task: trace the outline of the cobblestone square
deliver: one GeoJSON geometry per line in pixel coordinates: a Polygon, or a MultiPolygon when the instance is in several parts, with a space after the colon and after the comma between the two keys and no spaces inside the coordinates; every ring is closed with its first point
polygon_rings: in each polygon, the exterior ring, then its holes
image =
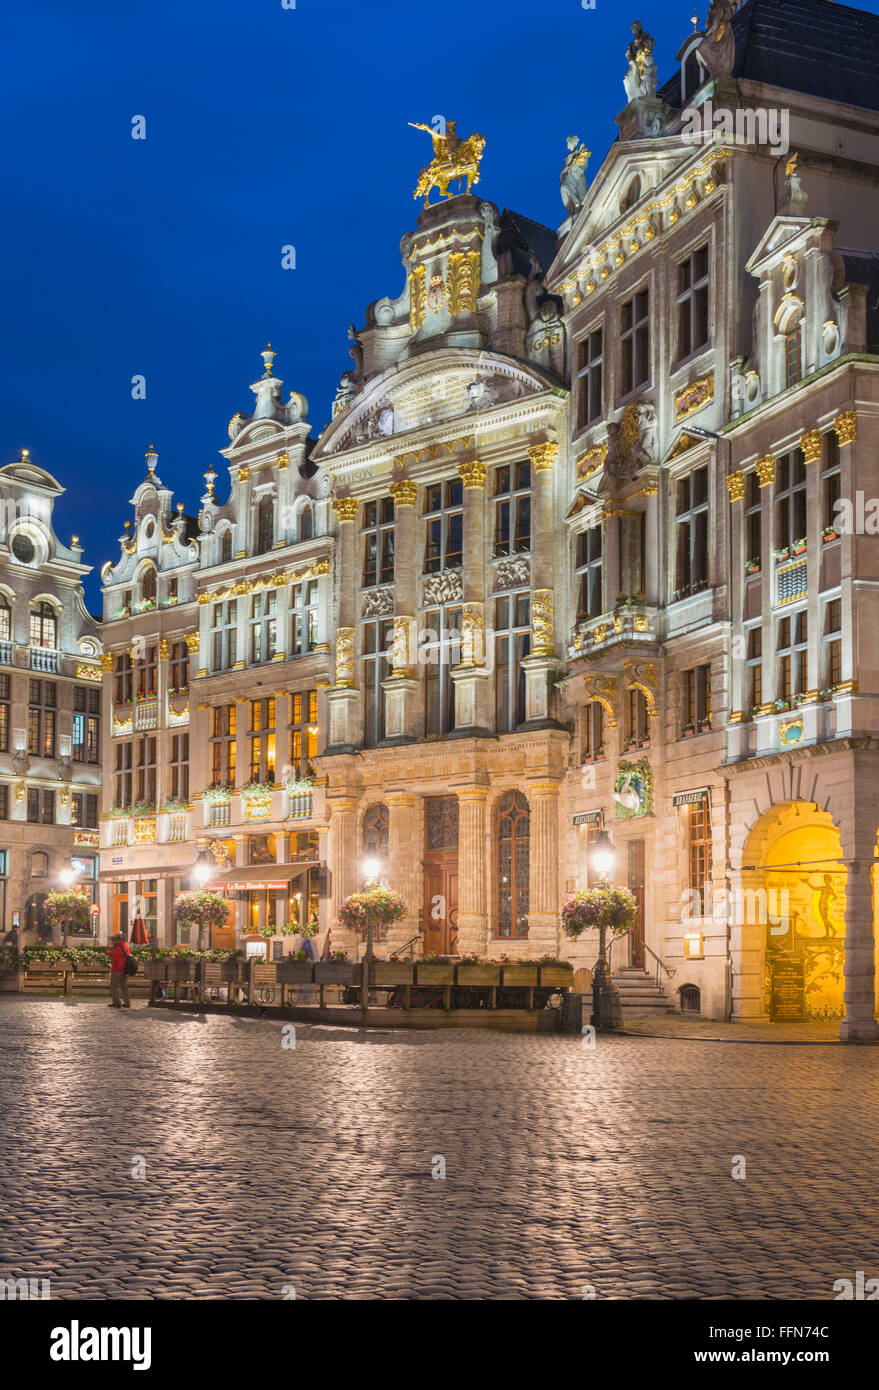
{"type": "Polygon", "coordinates": [[[581,1299],[586,1285],[603,1299],[831,1299],[836,1278],[879,1274],[876,1134],[879,1049],[833,1045],[752,1045],[631,1036],[603,1038],[591,1051],[575,1036],[473,1032],[370,1033],[297,1024],[295,1048],[282,1047],[282,1025],[269,1019],[185,1018],[135,1005],[127,1014],[94,1002],[9,999],[0,1004],[2,1151],[0,1159],[0,1274],[50,1279],[54,1299],[282,1299],[292,1285],[298,1299],[581,1299]],[[744,1180],[731,1177],[737,1155],[746,1161],[744,1180]],[[431,1176],[439,1155],[445,1160],[445,1179],[431,1176]]]}

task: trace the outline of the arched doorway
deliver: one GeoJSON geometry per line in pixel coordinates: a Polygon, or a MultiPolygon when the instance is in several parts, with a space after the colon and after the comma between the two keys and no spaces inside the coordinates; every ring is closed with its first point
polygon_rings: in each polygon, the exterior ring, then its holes
{"type": "Polygon", "coordinates": [[[731,903],[734,942],[737,925],[741,934],[741,1017],[763,1017],[778,1022],[839,1020],[844,1016],[844,993],[846,873],[838,830],[830,815],[807,802],[793,802],[773,807],[762,816],[748,836],[742,862],[741,887],[731,903]]]}

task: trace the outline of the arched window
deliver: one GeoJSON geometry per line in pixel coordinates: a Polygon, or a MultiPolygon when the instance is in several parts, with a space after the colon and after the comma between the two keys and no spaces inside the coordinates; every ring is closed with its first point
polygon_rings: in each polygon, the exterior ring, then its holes
{"type": "Polygon", "coordinates": [[[262,554],[272,549],[274,538],[273,500],[271,496],[264,496],[258,503],[257,520],[256,554],[262,554]]]}
{"type": "Polygon", "coordinates": [[[157,578],[155,568],[150,564],[143,573],[141,583],[141,600],[144,604],[150,601],[155,602],[157,589],[157,578]]]}
{"type": "Polygon", "coordinates": [[[36,933],[44,938],[51,937],[51,929],[48,925],[45,918],[45,906],[47,899],[47,893],[37,893],[31,895],[27,900],[25,907],[25,931],[36,933]]]}
{"type": "Polygon", "coordinates": [[[35,878],[48,876],[48,855],[44,852],[38,852],[33,853],[31,864],[31,875],[35,878]]]}
{"type": "Polygon", "coordinates": [[[641,195],[641,182],[639,176],[636,175],[630,182],[620,202],[620,213],[623,214],[636,204],[641,195]]]}
{"type": "Polygon", "coordinates": [[[387,806],[379,802],[368,808],[364,815],[362,829],[362,849],[364,856],[382,859],[387,859],[389,836],[389,814],[387,806]]]}
{"type": "Polygon", "coordinates": [[[503,938],[527,937],[529,904],[529,864],[530,811],[526,799],[520,792],[509,792],[498,803],[495,820],[496,870],[495,889],[495,915],[497,936],[503,938]]]}
{"type": "Polygon", "coordinates": [[[230,528],[223,532],[220,542],[220,563],[224,564],[230,562],[232,558],[232,533],[230,528]]]}
{"type": "Polygon", "coordinates": [[[33,604],[30,611],[29,630],[29,644],[33,647],[41,647],[57,650],[57,617],[51,606],[47,602],[43,601],[33,604]]]}
{"type": "Polygon", "coordinates": [[[312,539],[314,532],[314,524],[312,507],[310,503],[305,503],[300,514],[299,540],[304,541],[312,539]]]}
{"type": "Polygon", "coordinates": [[[0,640],[11,641],[12,629],[12,620],[11,609],[7,599],[4,595],[0,594],[0,640]]]}

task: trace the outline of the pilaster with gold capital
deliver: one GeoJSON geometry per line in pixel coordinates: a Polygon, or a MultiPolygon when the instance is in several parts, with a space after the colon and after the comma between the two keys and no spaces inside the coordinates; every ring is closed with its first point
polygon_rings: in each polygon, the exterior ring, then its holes
{"type": "Polygon", "coordinates": [[[458,881],[459,885],[457,950],[461,953],[485,954],[489,948],[490,926],[488,895],[487,787],[458,789],[459,824],[458,839],[458,881]]]}
{"type": "Polygon", "coordinates": [[[423,825],[422,802],[419,796],[399,792],[386,795],[384,799],[389,811],[388,876],[390,887],[400,893],[406,906],[406,916],[388,929],[387,944],[389,953],[401,948],[417,933],[423,888],[421,874],[421,861],[423,849],[423,825]]]}
{"type": "Polygon", "coordinates": [[[529,784],[527,788],[530,809],[529,922],[529,940],[536,948],[528,954],[558,954],[561,944],[559,874],[559,782],[553,779],[529,784]]]}
{"type": "Polygon", "coordinates": [[[417,493],[417,485],[408,479],[399,479],[389,485],[389,491],[394,499],[394,608],[397,613],[414,613],[417,606],[415,552],[415,504],[417,493]]]}
{"type": "Polygon", "coordinates": [[[355,943],[355,933],[340,923],[338,913],[342,901],[359,888],[360,858],[357,853],[356,836],[358,801],[353,798],[340,798],[328,802],[330,817],[328,841],[328,852],[331,876],[331,925],[334,947],[348,951],[352,956],[355,943]]]}
{"type": "Polygon", "coordinates": [[[554,584],[556,538],[553,523],[553,486],[554,466],[558,457],[559,444],[552,440],[545,440],[528,447],[528,453],[532,469],[531,515],[532,583],[534,587],[551,589],[554,584]]]}
{"type": "Polygon", "coordinates": [[[357,572],[357,541],[355,525],[359,506],[358,499],[351,497],[333,498],[331,505],[338,521],[337,563],[338,567],[338,610],[337,621],[340,628],[353,628],[357,615],[355,609],[356,596],[359,591],[359,576],[357,572]]]}

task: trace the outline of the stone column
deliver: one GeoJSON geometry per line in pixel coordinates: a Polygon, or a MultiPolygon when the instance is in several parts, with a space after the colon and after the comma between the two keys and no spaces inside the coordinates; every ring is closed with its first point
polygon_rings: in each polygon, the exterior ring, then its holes
{"type": "Polygon", "coordinates": [[[359,505],[357,498],[333,498],[332,505],[338,519],[337,578],[338,605],[335,647],[335,686],[328,692],[329,712],[329,745],[334,748],[347,748],[352,746],[356,738],[356,713],[359,701],[354,678],[355,627],[356,620],[355,597],[359,587],[357,573],[355,523],[359,505]]]}
{"type": "Polygon", "coordinates": [[[488,954],[490,932],[487,835],[487,787],[477,787],[458,790],[459,816],[458,882],[458,951],[462,954],[467,953],[488,954]]]}
{"type": "Polygon", "coordinates": [[[391,954],[403,947],[419,931],[419,918],[423,889],[420,866],[421,854],[421,822],[419,797],[402,793],[391,793],[384,798],[389,810],[389,842],[388,879],[390,887],[401,895],[407,907],[406,917],[390,926],[387,936],[387,954],[391,954]]]}
{"type": "MultiPolygon", "coordinates": [[[[879,1037],[879,1029],[875,1016],[875,956],[872,869],[874,832],[868,838],[867,834],[859,835],[858,858],[847,862],[846,907],[844,1017],[840,1030],[840,1039],[848,1041],[870,1041],[879,1037]]],[[[844,836],[844,856],[848,860],[844,836]]]]}
{"type": "Polygon", "coordinates": [[[529,955],[558,954],[560,947],[559,894],[559,845],[558,838],[559,782],[550,780],[531,784],[527,788],[530,808],[529,941],[529,955]]]}
{"type": "Polygon", "coordinates": [[[557,543],[553,527],[552,498],[553,467],[558,455],[559,446],[556,442],[547,440],[533,445],[528,450],[532,468],[532,512],[531,516],[532,550],[531,580],[532,590],[531,610],[532,614],[531,655],[522,663],[526,674],[526,723],[544,723],[550,716],[549,675],[556,668],[554,621],[554,551],[557,543]]]}
{"type": "Polygon", "coordinates": [[[340,924],[338,914],[341,902],[351,893],[357,890],[359,879],[359,860],[356,843],[356,823],[357,801],[353,798],[333,801],[329,805],[331,816],[329,835],[329,851],[332,880],[331,887],[331,926],[333,938],[333,949],[346,950],[353,960],[355,952],[355,933],[340,924]]]}
{"type": "Polygon", "coordinates": [[[464,495],[463,511],[461,661],[453,673],[455,692],[455,729],[471,732],[491,729],[491,682],[487,680],[485,628],[485,575],[486,569],[485,498],[486,465],[478,459],[469,459],[456,466],[463,483],[464,495]]]}

